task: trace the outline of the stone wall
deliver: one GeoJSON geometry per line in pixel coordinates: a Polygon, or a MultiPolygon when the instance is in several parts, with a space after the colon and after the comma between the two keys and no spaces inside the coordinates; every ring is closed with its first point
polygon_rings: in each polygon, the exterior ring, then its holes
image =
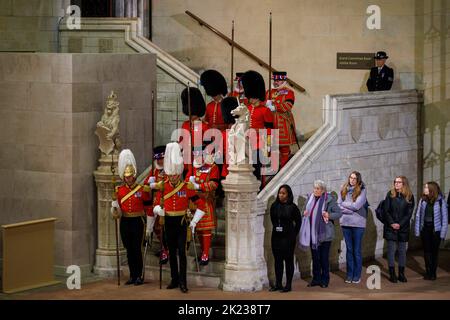
{"type": "MultiPolygon", "coordinates": [[[[327,183],[329,191],[338,192],[352,170],[360,171],[367,188],[368,200],[373,211],[389,190],[395,177],[402,174],[408,177],[414,195],[417,200],[417,185],[419,177],[417,167],[419,150],[418,127],[418,113],[423,103],[423,96],[414,90],[347,95],[327,96],[323,104],[324,124],[318,131],[264,189],[258,196],[261,213],[265,218],[259,229],[265,231],[259,243],[264,243],[265,249],[262,253],[268,263],[269,275],[273,273],[273,263],[270,248],[271,225],[270,219],[266,213],[271,204],[280,185],[286,183],[292,187],[294,195],[301,207],[307,194],[312,194],[314,180],[321,179],[327,183]]],[[[363,256],[366,260],[382,256],[385,247],[382,235],[382,225],[371,213],[367,221],[367,227],[363,241],[363,256]]],[[[345,245],[339,223],[335,222],[336,238],[333,242],[330,254],[332,268],[345,263],[345,245]]],[[[303,274],[309,274],[310,253],[297,252],[297,262],[303,274]]],[[[412,235],[410,245],[416,245],[412,235]]]]}
{"type": "MultiPolygon", "coordinates": [[[[94,133],[96,125],[103,113],[107,97],[113,89],[117,94],[120,105],[120,131],[123,148],[130,148],[136,156],[139,172],[149,165],[151,152],[151,111],[150,93],[156,82],[156,60],[154,55],[148,54],[23,54],[3,53],[0,57],[0,126],[3,132],[0,136],[0,173],[9,182],[2,184],[0,196],[0,224],[5,224],[48,217],[56,217],[55,264],[60,267],[76,264],[89,271],[94,262],[96,245],[96,193],[93,172],[98,164],[98,140],[94,133]]],[[[60,268],[59,272],[64,273],[65,269],[60,268]]]]}
{"type": "MultiPolygon", "coordinates": [[[[269,53],[269,12],[273,13],[273,58],[272,65],[276,68],[288,71],[290,77],[306,89],[305,95],[297,92],[294,115],[299,128],[304,134],[321,126],[321,99],[327,94],[342,94],[368,91],[365,86],[369,71],[361,70],[336,70],[336,52],[375,52],[379,50],[386,50],[391,58],[387,61],[396,71],[395,89],[408,89],[415,88],[415,24],[416,19],[415,0],[384,0],[375,2],[367,0],[304,0],[252,1],[232,0],[224,2],[219,0],[197,1],[173,0],[154,2],[153,11],[153,40],[157,45],[194,70],[217,69],[229,80],[230,74],[230,47],[226,42],[184,13],[187,9],[231,38],[231,22],[235,21],[235,41],[267,62],[269,53]],[[368,5],[377,4],[381,10],[381,30],[367,30],[366,21],[369,16],[366,12],[368,5]]],[[[266,81],[268,72],[235,49],[234,71],[253,69],[262,72],[266,81]]]]}
{"type": "Polygon", "coordinates": [[[70,0],[2,0],[0,3],[0,51],[18,51],[41,52],[56,52],[58,40],[58,25],[60,18],[64,16],[66,7],[70,5],[70,0]]]}

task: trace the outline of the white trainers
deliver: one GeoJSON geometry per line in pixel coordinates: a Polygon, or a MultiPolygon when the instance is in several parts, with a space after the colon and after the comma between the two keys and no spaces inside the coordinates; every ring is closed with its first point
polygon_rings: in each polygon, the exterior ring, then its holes
{"type": "Polygon", "coordinates": [[[345,281],[345,283],[349,283],[348,284],[352,283],[352,280],[349,278],[348,277],[345,281]]]}
{"type": "Polygon", "coordinates": [[[359,284],[361,281],[361,279],[357,279],[359,280],[352,280],[352,283],[355,284],[359,284]]]}

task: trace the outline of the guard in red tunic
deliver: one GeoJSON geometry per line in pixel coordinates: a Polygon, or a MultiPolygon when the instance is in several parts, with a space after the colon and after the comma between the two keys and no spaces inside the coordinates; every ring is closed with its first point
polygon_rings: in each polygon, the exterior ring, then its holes
{"type": "Polygon", "coordinates": [[[167,289],[179,288],[184,293],[188,292],[186,274],[186,268],[187,264],[186,257],[188,231],[191,221],[199,221],[205,213],[202,209],[204,206],[204,201],[196,193],[192,184],[183,182],[181,178],[184,167],[181,149],[177,142],[167,143],[164,161],[164,170],[167,176],[166,180],[157,184],[156,189],[161,190],[156,196],[156,203],[159,203],[154,208],[154,213],[165,218],[165,229],[169,252],[169,260],[171,272],[171,282],[167,287],[167,289]],[[189,208],[189,201],[191,201],[198,207],[192,219],[189,208]]]}
{"type": "Polygon", "coordinates": [[[265,156],[268,156],[267,152],[271,143],[270,139],[271,131],[270,129],[274,128],[274,120],[272,112],[266,106],[264,102],[265,100],[265,84],[262,75],[255,71],[247,71],[242,78],[242,82],[244,89],[245,95],[249,102],[248,108],[250,115],[249,129],[256,129],[257,138],[253,138],[250,136],[253,153],[252,159],[254,162],[255,172],[255,176],[262,182],[261,187],[264,187],[264,179],[261,175],[261,157],[265,152],[265,156]],[[267,135],[266,139],[260,139],[260,129],[267,129],[267,135]]]}
{"type": "MultiPolygon", "coordinates": [[[[236,97],[231,96],[224,98],[221,105],[224,122],[228,124],[231,127],[235,122],[235,118],[231,113],[238,105],[238,101],[236,97]]],[[[228,149],[228,144],[227,131],[224,131],[222,135],[222,145],[221,149],[222,153],[223,164],[221,172],[221,177],[225,179],[228,174],[228,156],[229,158],[228,149]]]]}
{"type": "Polygon", "coordinates": [[[204,120],[208,124],[210,128],[214,128],[223,131],[229,127],[224,122],[220,106],[223,99],[227,95],[228,91],[226,81],[222,74],[215,70],[207,70],[201,74],[200,81],[201,85],[204,86],[206,94],[212,98],[213,100],[207,104],[206,109],[204,120]]]}
{"type": "Polygon", "coordinates": [[[190,158],[186,150],[192,150],[192,148],[197,148],[202,146],[204,137],[205,134],[210,127],[202,118],[205,113],[205,102],[202,94],[198,88],[190,87],[189,90],[189,94],[187,88],[184,89],[181,94],[182,107],[183,113],[187,116],[189,116],[189,101],[188,96],[190,96],[191,118],[192,122],[190,127],[189,119],[183,122],[182,127],[184,132],[178,141],[181,145],[183,150],[185,162],[185,170],[188,170],[192,161],[192,155],[190,158]],[[190,135],[190,142],[189,139],[189,133],[190,135]]]}
{"type": "Polygon", "coordinates": [[[215,200],[216,202],[215,192],[219,185],[220,173],[219,168],[214,162],[214,155],[207,145],[203,145],[202,150],[194,150],[194,161],[193,166],[186,176],[186,182],[191,182],[196,190],[199,197],[204,200],[204,206],[202,209],[205,213],[199,221],[192,220],[190,227],[196,229],[200,241],[202,252],[201,257],[198,257],[200,265],[207,265],[209,261],[209,250],[211,245],[212,233],[216,226],[215,211],[215,200]]]}
{"type": "Polygon", "coordinates": [[[114,218],[120,218],[120,233],[123,244],[127,252],[128,263],[130,274],[130,279],[124,284],[128,285],[132,284],[137,285],[143,284],[142,276],[143,266],[143,257],[142,250],[144,238],[144,233],[146,229],[145,208],[151,204],[150,196],[149,192],[150,190],[148,186],[141,185],[136,183],[137,170],[136,169],[136,162],[133,154],[128,148],[119,153],[118,166],[119,177],[124,181],[123,185],[116,187],[116,200],[112,202],[112,213],[114,218]]]}
{"type": "MultiPolygon", "coordinates": [[[[291,110],[295,101],[295,95],[293,90],[287,85],[287,72],[273,72],[273,87],[271,90],[272,99],[266,101],[266,106],[273,112],[275,128],[279,129],[279,141],[280,163],[280,168],[284,166],[289,159],[291,152],[291,145],[296,144],[296,133],[294,117],[291,110]]],[[[266,98],[269,99],[269,92],[267,92],[266,98]]]]}
{"type": "MultiPolygon", "coordinates": [[[[147,218],[147,224],[146,237],[148,241],[151,233],[154,232],[162,246],[159,255],[161,264],[166,264],[168,261],[168,253],[167,242],[165,238],[164,231],[164,220],[160,216],[156,216],[156,221],[153,212],[154,205],[155,207],[156,193],[161,192],[157,190],[152,191],[153,197],[153,205],[146,208],[147,218]]],[[[162,181],[166,179],[166,175],[164,171],[163,165],[165,149],[165,145],[161,145],[163,146],[158,146],[153,149],[153,156],[154,162],[149,174],[144,181],[144,185],[149,185],[151,189],[155,189],[157,183],[162,181]]]]}

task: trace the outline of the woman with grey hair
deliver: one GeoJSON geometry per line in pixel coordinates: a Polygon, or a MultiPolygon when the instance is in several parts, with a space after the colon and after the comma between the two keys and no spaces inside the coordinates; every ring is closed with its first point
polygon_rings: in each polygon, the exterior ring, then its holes
{"type": "Polygon", "coordinates": [[[328,287],[329,281],[329,254],[331,243],[335,236],[334,225],[334,220],[338,220],[342,215],[339,207],[336,201],[327,190],[325,182],[317,179],[314,183],[314,192],[309,196],[304,215],[300,235],[300,242],[303,247],[310,247],[311,249],[313,264],[313,278],[307,287],[320,286],[324,288],[328,287]]]}

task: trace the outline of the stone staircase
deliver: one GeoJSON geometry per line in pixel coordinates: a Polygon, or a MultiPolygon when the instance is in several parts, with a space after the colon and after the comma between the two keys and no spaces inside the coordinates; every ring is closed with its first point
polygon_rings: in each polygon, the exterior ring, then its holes
{"type": "MultiPolygon", "coordinates": [[[[224,210],[223,208],[219,208],[216,213],[217,217],[217,227],[213,235],[210,252],[210,260],[208,266],[200,266],[200,272],[198,272],[195,260],[195,253],[192,241],[188,251],[187,263],[188,284],[193,283],[202,286],[216,288],[220,285],[220,280],[223,272],[225,257],[225,223],[224,210]]],[[[152,249],[147,251],[146,264],[146,279],[150,279],[152,281],[159,281],[159,258],[154,254],[159,251],[160,243],[154,236],[152,249]]],[[[168,262],[166,265],[163,265],[162,269],[163,287],[170,279],[170,267],[168,262]]],[[[195,242],[197,255],[200,255],[201,249],[197,236],[195,242]]]]}

